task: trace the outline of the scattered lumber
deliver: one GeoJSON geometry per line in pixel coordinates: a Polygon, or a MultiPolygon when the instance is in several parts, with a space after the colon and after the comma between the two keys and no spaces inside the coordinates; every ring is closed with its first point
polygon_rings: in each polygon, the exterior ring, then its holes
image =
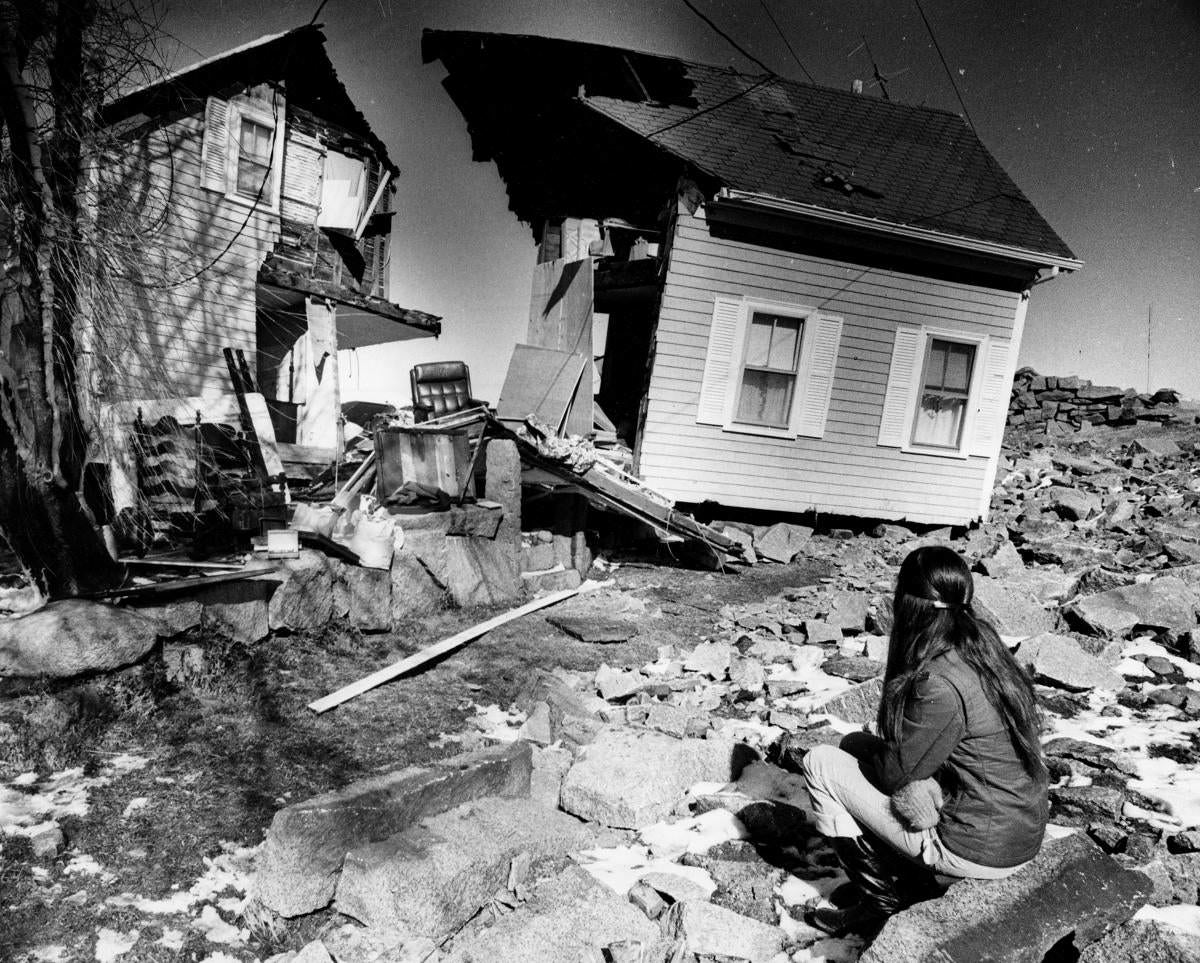
{"type": "Polygon", "coordinates": [[[439,641],[393,664],[309,704],[308,709],[320,714],[399,676],[415,669],[442,655],[449,653],[484,634],[509,622],[538,610],[565,600],[585,590],[581,587],[555,592],[485,621],[439,641]]]}
{"type": "Polygon", "coordinates": [[[248,579],[275,571],[274,566],[247,566],[235,571],[216,572],[209,575],[200,575],[170,579],[163,581],[141,584],[129,585],[86,594],[83,598],[103,599],[127,598],[192,590],[222,583],[248,579]]]}

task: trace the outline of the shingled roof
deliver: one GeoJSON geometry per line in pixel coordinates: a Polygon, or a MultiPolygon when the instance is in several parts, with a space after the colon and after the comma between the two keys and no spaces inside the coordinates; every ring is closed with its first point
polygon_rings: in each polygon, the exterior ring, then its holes
{"type": "Polygon", "coordinates": [[[427,31],[426,60],[440,55],[448,67],[468,50],[490,57],[505,56],[563,63],[572,54],[580,72],[579,101],[590,110],[625,127],[706,174],[725,187],[869,219],[1073,260],[1074,254],[1000,166],[967,123],[953,112],[895,102],[765,74],[744,74],[732,69],[598,45],[529,36],[427,31]],[[660,77],[671,77],[669,96],[660,96],[648,66],[660,77]],[[609,77],[622,74],[645,81],[614,86],[609,77]]]}

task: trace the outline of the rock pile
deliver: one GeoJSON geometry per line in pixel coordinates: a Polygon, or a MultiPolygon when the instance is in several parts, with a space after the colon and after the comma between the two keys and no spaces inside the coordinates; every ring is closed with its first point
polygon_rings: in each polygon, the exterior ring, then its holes
{"type": "Polygon", "coordinates": [[[1017,370],[1014,380],[1008,418],[1009,426],[1042,427],[1050,435],[1063,435],[1084,425],[1131,425],[1141,421],[1167,422],[1175,418],[1180,393],[1172,389],[1160,389],[1152,393],[1138,393],[1136,389],[1094,385],[1090,380],[1073,376],[1054,376],[1040,375],[1030,367],[1017,370]]]}

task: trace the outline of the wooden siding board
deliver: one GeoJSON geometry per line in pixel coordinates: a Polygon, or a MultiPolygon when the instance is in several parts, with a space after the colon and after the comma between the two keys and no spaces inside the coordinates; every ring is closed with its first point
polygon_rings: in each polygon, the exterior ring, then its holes
{"type": "Polygon", "coordinates": [[[278,214],[256,210],[201,187],[200,172],[203,119],[198,115],[178,119],[130,143],[126,155],[102,175],[119,186],[131,203],[140,203],[147,229],[141,240],[149,288],[131,280],[114,280],[112,301],[102,307],[120,323],[105,325],[98,336],[100,389],[105,401],[145,398],[199,395],[214,391],[228,392],[228,376],[221,350],[225,346],[241,347],[253,355],[256,343],[256,293],[258,268],[279,237],[278,214]],[[200,277],[174,285],[202,268],[200,277]]]}
{"type": "Polygon", "coordinates": [[[964,523],[978,516],[988,458],[943,458],[878,447],[876,442],[895,330],[902,325],[947,328],[982,335],[1012,337],[1018,295],[968,285],[873,269],[711,237],[701,216],[679,218],[661,304],[639,470],[648,483],[683,501],[713,499],[731,506],[788,511],[807,510],[938,523],[964,523]],[[715,295],[745,296],[808,305],[843,318],[844,324],[826,429],[822,438],[777,439],[733,432],[695,422],[715,295]]]}

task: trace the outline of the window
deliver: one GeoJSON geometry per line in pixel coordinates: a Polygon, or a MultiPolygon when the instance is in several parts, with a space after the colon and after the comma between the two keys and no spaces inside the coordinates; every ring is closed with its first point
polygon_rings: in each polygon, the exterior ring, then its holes
{"type": "Polygon", "coordinates": [[[753,312],[750,319],[744,361],[742,368],[735,420],[741,423],[784,428],[788,426],[794,401],[801,343],[802,321],[798,318],[771,313],[753,312]]]}
{"type": "Polygon", "coordinates": [[[927,344],[921,387],[921,395],[916,411],[912,432],[912,445],[925,446],[957,450],[961,446],[975,362],[976,345],[930,337],[927,344]]]}
{"type": "Polygon", "coordinates": [[[243,115],[240,119],[240,133],[236,165],[236,194],[252,200],[261,197],[269,200],[273,195],[271,181],[271,163],[273,128],[243,115]]]}
{"type": "Polygon", "coordinates": [[[1011,339],[945,328],[899,326],[895,331],[890,365],[879,425],[877,445],[925,456],[958,458],[995,457],[999,449],[1011,389],[1013,345],[1011,339]]]}
{"type": "Polygon", "coordinates": [[[229,101],[213,98],[207,100],[201,160],[201,176],[204,187],[242,204],[256,205],[273,212],[278,210],[280,189],[278,173],[282,166],[284,134],[282,104],[273,105],[239,97],[229,101]]]}
{"type": "Polygon", "coordinates": [[[840,344],[842,319],[817,313],[814,308],[789,303],[715,294],[696,414],[696,423],[715,426],[727,432],[784,439],[824,436],[840,344]]]}

